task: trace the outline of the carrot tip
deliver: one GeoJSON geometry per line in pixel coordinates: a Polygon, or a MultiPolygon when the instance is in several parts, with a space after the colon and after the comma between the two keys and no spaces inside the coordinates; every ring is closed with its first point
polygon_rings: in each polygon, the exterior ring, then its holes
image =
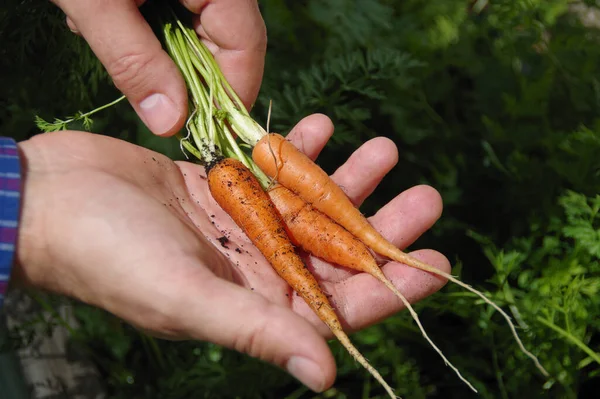
{"type": "Polygon", "coordinates": [[[550,376],[548,372],[541,364],[536,356],[526,349],[517,332],[515,326],[510,317],[510,316],[495,303],[484,295],[483,293],[477,290],[468,284],[462,282],[459,278],[444,272],[436,268],[418,260],[409,255],[402,252],[399,249],[392,254],[392,259],[418,269],[436,274],[443,277],[478,296],[487,304],[495,309],[506,321],[518,346],[523,353],[533,361],[536,368],[546,377],[550,376]]]}
{"type": "Polygon", "coordinates": [[[342,330],[332,329],[332,331],[337,338],[340,342],[353,357],[360,364],[381,384],[388,394],[392,399],[401,399],[399,396],[395,395],[394,391],[387,383],[380,374],[367,360],[356,348],[351,342],[349,338],[342,330]]]}
{"type": "Polygon", "coordinates": [[[476,393],[478,392],[476,389],[460,372],[445,356],[441,350],[435,345],[426,332],[420,321],[420,320],[416,312],[407,299],[393,284],[384,274],[381,269],[377,269],[378,271],[373,273],[373,275],[395,294],[402,302],[410,314],[425,339],[431,346],[442,358],[446,366],[450,367],[457,375],[470,389],[476,393]]]}

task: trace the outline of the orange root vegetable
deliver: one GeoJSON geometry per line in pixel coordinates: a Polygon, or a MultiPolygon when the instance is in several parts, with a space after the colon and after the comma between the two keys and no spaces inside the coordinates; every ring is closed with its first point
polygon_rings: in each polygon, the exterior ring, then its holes
{"type": "Polygon", "coordinates": [[[283,219],[287,233],[292,243],[309,253],[326,261],[355,270],[367,273],[378,279],[400,299],[412,316],[424,337],[450,368],[454,370],[461,380],[467,384],[473,391],[478,392],[460,373],[456,367],[451,364],[438,347],[434,344],[425,331],[415,311],[404,295],[400,292],[384,274],[365,245],[350,233],[327,216],[314,208],[288,189],[278,184],[268,191],[269,196],[283,219]]]}
{"type": "Polygon", "coordinates": [[[210,191],[214,199],[243,231],[278,273],[306,302],[354,358],[379,381],[391,397],[396,398],[391,388],[382,377],[353,345],[343,330],[340,322],[332,306],[316,280],[297,253],[286,232],[283,222],[273,204],[254,175],[237,159],[225,158],[208,169],[208,182],[210,191]]]}
{"type": "Polygon", "coordinates": [[[252,155],[254,161],[264,173],[292,191],[314,207],[346,229],[373,251],[390,259],[427,272],[441,276],[468,290],[478,296],[502,315],[508,323],[517,343],[522,351],[533,360],[537,368],[546,376],[549,375],[535,356],[524,347],[509,316],[502,309],[480,292],[451,275],[410,256],[385,239],[368,221],[361,212],[357,209],[339,186],[314,162],[281,135],[275,133],[271,133],[264,136],[254,147],[252,155]]]}

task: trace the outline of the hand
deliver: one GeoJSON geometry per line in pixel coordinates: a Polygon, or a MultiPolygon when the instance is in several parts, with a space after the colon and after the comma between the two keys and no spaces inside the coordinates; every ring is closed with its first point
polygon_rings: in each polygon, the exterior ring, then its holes
{"type": "MultiPolygon", "coordinates": [[[[160,337],[211,341],[263,359],[285,368],[313,390],[320,391],[330,386],[335,378],[334,360],[323,338],[332,335],[300,297],[296,296],[209,195],[203,167],[185,162],[176,163],[152,151],[112,138],[80,132],[59,132],[40,135],[19,144],[24,157],[25,178],[22,214],[14,282],[67,295],[107,310],[140,328],[160,337]],[[222,245],[218,238],[225,236],[230,240],[222,245]]],[[[380,283],[369,275],[349,272],[310,257],[308,263],[320,280],[348,331],[361,329],[403,309],[400,301],[380,283]]],[[[426,186],[417,186],[400,194],[371,218],[371,222],[390,240],[401,247],[409,245],[439,218],[442,206],[438,192],[426,186]]],[[[361,203],[397,161],[396,147],[388,139],[376,138],[364,144],[333,175],[356,204],[361,203]]],[[[445,283],[441,278],[390,261],[383,271],[412,302],[417,301],[439,289],[445,283]]],[[[331,121],[322,115],[313,115],[301,121],[289,136],[296,145],[314,159],[333,132],[331,121]]],[[[420,250],[412,254],[449,272],[449,264],[445,256],[430,250],[420,250]]]]}
{"type": "MultiPolygon", "coordinates": [[[[112,77],[116,86],[124,93],[139,116],[153,133],[166,136],[172,135],[182,128],[187,115],[187,95],[185,83],[177,67],[165,51],[138,9],[146,0],[53,0],[67,15],[67,21],[72,30],[81,34],[112,77]]],[[[266,49],[266,30],[256,0],[181,0],[183,5],[197,15],[194,21],[194,28],[215,56],[216,60],[228,81],[247,107],[251,106],[257,97],[262,79],[266,49]]]]}

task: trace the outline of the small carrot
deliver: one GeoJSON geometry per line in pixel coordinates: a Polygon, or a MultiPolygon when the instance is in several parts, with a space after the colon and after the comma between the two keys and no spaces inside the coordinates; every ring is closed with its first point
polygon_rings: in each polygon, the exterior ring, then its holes
{"type": "Polygon", "coordinates": [[[401,300],[412,316],[424,337],[449,367],[453,369],[462,381],[466,383],[473,391],[478,392],[460,373],[443,354],[441,350],[434,344],[425,331],[416,312],[406,298],[392,283],[385,275],[366,246],[350,233],[327,216],[314,208],[284,186],[277,184],[268,191],[269,197],[282,217],[286,230],[292,243],[307,252],[326,261],[345,267],[370,274],[381,282],[401,300]]]}
{"type": "Polygon", "coordinates": [[[497,305],[480,292],[451,275],[435,268],[410,256],[385,239],[368,221],[364,216],[354,205],[338,185],[314,162],[281,135],[274,133],[269,133],[259,140],[254,147],[252,154],[253,160],[264,173],[295,193],[308,203],[332,219],[351,233],[368,247],[374,251],[395,261],[441,276],[474,293],[500,313],[508,323],[513,334],[521,350],[534,361],[535,365],[546,377],[547,372],[536,357],[524,347],[509,316],[497,305]]]}
{"type": "Polygon", "coordinates": [[[306,302],[354,358],[370,372],[377,381],[381,383],[391,398],[397,398],[391,388],[380,375],[354,346],[344,331],[334,310],[325,294],[296,251],[285,230],[284,224],[269,197],[251,171],[238,160],[230,158],[225,158],[208,167],[208,185],[213,198],[243,231],[278,273],[306,302]]]}
{"type": "MultiPolygon", "coordinates": [[[[205,86],[210,81],[214,86],[221,75],[217,68],[210,74],[208,69],[197,63],[195,57],[204,55],[211,59],[210,53],[190,28],[184,28],[179,21],[173,31],[168,23],[165,27],[164,32],[169,53],[182,72],[193,100],[194,108],[186,125],[189,135],[180,139],[180,145],[207,167],[209,189],[214,199],[244,232],[284,281],[302,297],[309,306],[328,327],[346,349],[385,389],[392,398],[396,398],[391,388],[353,345],[343,330],[337,315],[315,279],[296,252],[285,231],[283,223],[264,189],[268,183],[268,179],[238,146],[230,130],[230,125],[218,118],[229,113],[215,113],[215,100],[220,103],[228,97],[221,92],[205,86]],[[202,79],[195,73],[200,73],[202,79]]],[[[253,121],[247,115],[240,121],[253,121]]]]}

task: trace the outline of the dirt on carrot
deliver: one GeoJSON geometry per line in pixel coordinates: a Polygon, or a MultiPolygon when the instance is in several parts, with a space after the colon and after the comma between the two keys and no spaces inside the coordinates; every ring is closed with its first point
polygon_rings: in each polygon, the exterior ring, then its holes
{"type": "Polygon", "coordinates": [[[217,240],[220,242],[221,246],[228,249],[229,247],[227,245],[229,241],[229,239],[225,236],[222,236],[217,238],[217,240]]]}

